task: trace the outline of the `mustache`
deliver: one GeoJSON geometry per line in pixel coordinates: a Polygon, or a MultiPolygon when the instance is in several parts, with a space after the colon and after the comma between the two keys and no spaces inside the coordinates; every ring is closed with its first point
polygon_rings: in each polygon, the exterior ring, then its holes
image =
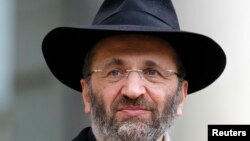
{"type": "Polygon", "coordinates": [[[141,96],[135,99],[132,99],[126,96],[120,96],[112,103],[111,108],[112,111],[116,111],[121,107],[128,107],[133,106],[140,107],[147,110],[156,110],[157,108],[156,109],[156,104],[152,102],[151,102],[148,100],[143,96],[141,96]]]}

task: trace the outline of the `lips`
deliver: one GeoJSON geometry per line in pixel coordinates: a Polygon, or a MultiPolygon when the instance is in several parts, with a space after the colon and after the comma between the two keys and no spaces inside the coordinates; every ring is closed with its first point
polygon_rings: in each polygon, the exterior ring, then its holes
{"type": "Polygon", "coordinates": [[[129,116],[138,116],[146,114],[149,112],[150,112],[150,110],[146,108],[137,106],[126,106],[128,107],[124,107],[118,108],[117,112],[120,114],[121,114],[129,116]]]}

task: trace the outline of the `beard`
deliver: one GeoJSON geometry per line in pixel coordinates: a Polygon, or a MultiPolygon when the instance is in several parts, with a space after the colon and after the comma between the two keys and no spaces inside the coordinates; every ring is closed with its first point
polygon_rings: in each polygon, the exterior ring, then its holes
{"type": "Polygon", "coordinates": [[[163,111],[159,112],[156,105],[145,98],[145,97],[141,96],[136,99],[131,99],[125,96],[120,96],[115,100],[111,106],[110,114],[109,115],[105,109],[106,105],[104,104],[104,100],[100,97],[102,93],[97,93],[93,92],[93,90],[90,85],[89,90],[89,94],[91,99],[92,113],[91,111],[92,124],[93,130],[96,131],[100,138],[104,141],[147,141],[155,141],[167,131],[172,125],[176,117],[177,106],[179,103],[179,86],[174,95],[170,93],[166,100],[163,111]],[[136,116],[132,117],[119,121],[115,117],[115,113],[118,106],[140,106],[145,108],[151,111],[150,118],[145,118],[136,116]]]}

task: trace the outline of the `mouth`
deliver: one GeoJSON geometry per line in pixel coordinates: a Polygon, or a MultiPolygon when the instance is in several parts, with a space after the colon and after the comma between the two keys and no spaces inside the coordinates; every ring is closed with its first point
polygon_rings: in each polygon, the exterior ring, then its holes
{"type": "Polygon", "coordinates": [[[124,107],[118,108],[117,113],[122,115],[132,117],[136,116],[140,116],[145,115],[150,113],[150,110],[146,108],[137,106],[127,106],[129,107],[124,107]]]}

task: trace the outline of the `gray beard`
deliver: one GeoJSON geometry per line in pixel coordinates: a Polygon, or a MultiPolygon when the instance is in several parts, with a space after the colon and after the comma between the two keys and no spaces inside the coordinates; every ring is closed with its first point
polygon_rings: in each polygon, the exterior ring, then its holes
{"type": "Polygon", "coordinates": [[[97,98],[97,93],[93,93],[93,92],[90,86],[89,91],[91,100],[92,110],[91,114],[93,131],[96,131],[100,138],[104,141],[155,141],[165,133],[172,125],[176,117],[175,113],[176,113],[178,102],[179,104],[179,87],[175,95],[171,97],[167,97],[167,100],[163,112],[159,113],[156,106],[154,104],[150,103],[142,97],[138,97],[137,99],[130,99],[124,96],[122,96],[116,100],[111,106],[111,111],[114,111],[118,104],[121,105],[129,105],[138,106],[142,105],[152,109],[152,114],[149,120],[143,119],[139,117],[133,117],[123,121],[119,122],[115,119],[115,115],[109,117],[105,110],[105,105],[102,98],[97,98]]]}

